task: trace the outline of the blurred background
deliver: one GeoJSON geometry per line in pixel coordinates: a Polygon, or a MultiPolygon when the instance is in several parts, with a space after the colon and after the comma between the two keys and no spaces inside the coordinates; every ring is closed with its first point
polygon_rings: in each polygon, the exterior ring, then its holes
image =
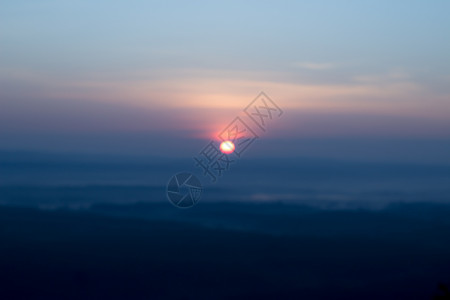
{"type": "Polygon", "coordinates": [[[0,298],[9,299],[331,299],[447,299],[450,280],[450,34],[449,3],[445,1],[233,1],[18,1],[0,2],[0,298]],[[192,160],[212,140],[259,94],[263,90],[285,113],[269,125],[266,133],[256,130],[260,136],[247,152],[213,185],[192,160]],[[180,171],[194,172],[204,184],[203,196],[196,206],[186,210],[176,209],[166,198],[166,185],[171,176],[180,171]]]}

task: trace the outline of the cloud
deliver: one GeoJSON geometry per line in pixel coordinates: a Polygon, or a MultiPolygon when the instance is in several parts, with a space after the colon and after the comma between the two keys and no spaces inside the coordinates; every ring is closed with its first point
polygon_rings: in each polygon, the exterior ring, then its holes
{"type": "Polygon", "coordinates": [[[388,72],[380,74],[373,74],[359,75],[354,77],[353,80],[360,83],[374,84],[398,82],[406,82],[411,80],[412,76],[407,72],[403,70],[397,69],[393,69],[388,72]]]}
{"type": "Polygon", "coordinates": [[[295,67],[304,69],[313,70],[327,70],[332,69],[336,67],[336,64],[332,63],[326,63],[308,62],[297,62],[293,64],[295,67]]]}

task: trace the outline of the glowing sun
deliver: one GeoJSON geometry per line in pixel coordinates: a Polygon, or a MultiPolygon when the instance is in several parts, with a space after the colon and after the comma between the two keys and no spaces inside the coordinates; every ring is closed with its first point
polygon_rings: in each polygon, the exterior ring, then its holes
{"type": "Polygon", "coordinates": [[[235,150],[235,146],[233,142],[229,141],[225,141],[220,144],[220,148],[221,152],[225,153],[226,154],[230,154],[235,150]]]}

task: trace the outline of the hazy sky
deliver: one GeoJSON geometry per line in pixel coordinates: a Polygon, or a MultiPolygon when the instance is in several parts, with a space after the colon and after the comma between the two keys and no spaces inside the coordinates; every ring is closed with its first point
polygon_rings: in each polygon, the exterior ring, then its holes
{"type": "Polygon", "coordinates": [[[450,112],[450,20],[450,2],[445,1],[236,1],[213,2],[189,1],[72,1],[53,0],[32,1],[3,1],[0,5],[0,149],[71,151],[168,154],[183,155],[182,151],[202,148],[199,138],[212,138],[261,91],[265,91],[285,110],[285,115],[264,138],[270,140],[292,140],[298,147],[287,151],[284,141],[280,154],[315,154],[323,145],[303,153],[302,140],[327,140],[328,148],[345,144],[356,156],[373,155],[373,142],[380,148],[390,144],[403,145],[386,151],[401,157],[416,152],[412,159],[428,156],[449,162],[450,112]],[[357,141],[372,141],[372,146],[358,148],[357,141]]]}

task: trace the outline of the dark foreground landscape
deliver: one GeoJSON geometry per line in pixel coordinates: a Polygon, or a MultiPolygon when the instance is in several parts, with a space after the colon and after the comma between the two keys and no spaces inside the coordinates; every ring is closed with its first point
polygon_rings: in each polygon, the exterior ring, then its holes
{"type": "Polygon", "coordinates": [[[249,160],[235,168],[233,174],[217,185],[205,185],[201,201],[191,209],[177,209],[166,200],[164,181],[184,166],[180,163],[151,162],[102,158],[39,156],[3,153],[0,160],[0,299],[294,299],[448,299],[445,290],[450,284],[450,191],[447,184],[450,177],[450,168],[446,165],[352,163],[301,159],[279,165],[249,160]]]}
{"type": "Polygon", "coordinates": [[[450,206],[437,204],[405,204],[391,205],[380,211],[358,210],[324,210],[310,207],[277,203],[260,204],[217,203],[200,205],[192,210],[176,210],[167,203],[143,204],[138,203],[131,205],[94,205],[88,210],[77,211],[61,210],[43,211],[33,208],[2,206],[0,210],[0,299],[281,299],[445,299],[445,286],[450,282],[450,206]]]}

